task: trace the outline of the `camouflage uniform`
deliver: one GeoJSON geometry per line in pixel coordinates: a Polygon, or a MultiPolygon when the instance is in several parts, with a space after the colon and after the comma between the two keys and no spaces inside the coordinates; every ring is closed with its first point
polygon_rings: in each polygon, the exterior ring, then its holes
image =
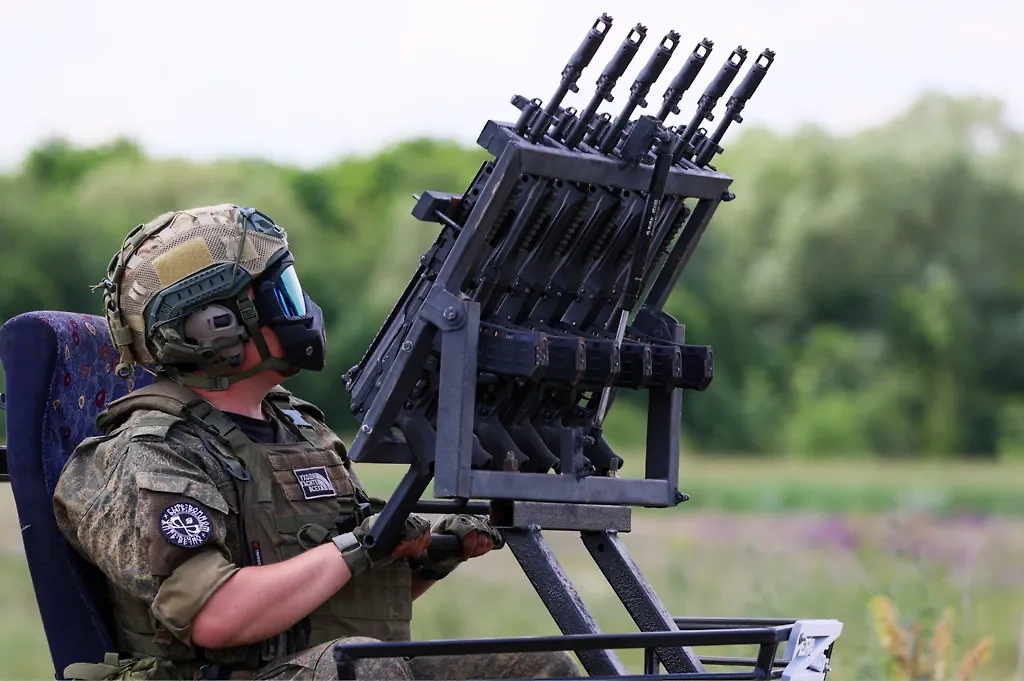
{"type": "MultiPolygon", "coordinates": [[[[172,661],[174,678],[194,678],[206,667],[221,678],[318,679],[336,678],[332,647],[341,638],[408,640],[411,615],[411,571],[407,559],[376,567],[358,576],[287,634],[289,640],[218,650],[198,650],[191,641],[191,621],[212,594],[242,566],[290,557],[325,540],[316,530],[317,513],[290,513],[279,509],[273,514],[280,536],[246,526],[244,503],[246,485],[274,506],[290,499],[289,508],[301,511],[313,501],[345,515],[367,493],[352,470],[343,442],[324,425],[322,412],[278,388],[263,403],[274,430],[272,447],[251,443],[254,452],[271,463],[266,469],[253,461],[250,481],[240,481],[219,442],[191,423],[162,411],[132,408],[152,394],[169,391],[185,400],[192,391],[168,381],[158,381],[154,389],[143,389],[110,405],[100,420],[109,433],[83,442],[66,466],[55,492],[58,525],[74,547],[107,574],[113,603],[118,647],[135,658],[155,658],[172,661]],[[294,470],[326,469],[328,482],[313,496],[294,470]],[[193,521],[191,536],[180,537],[168,521],[168,509],[179,509],[178,520],[193,521]],[[255,536],[263,543],[258,552],[249,551],[255,536]]],[[[564,653],[526,655],[507,655],[365,660],[356,665],[358,678],[402,679],[529,678],[579,675],[574,662],[564,653]]]]}
{"type": "MultiPolygon", "coordinates": [[[[156,383],[108,405],[97,421],[101,435],[84,441],[69,460],[57,485],[54,502],[58,525],[71,544],[107,576],[117,648],[127,659],[110,654],[103,664],[74,664],[65,673],[75,678],[334,678],[333,641],[358,636],[382,640],[409,640],[413,570],[408,559],[375,561],[296,625],[262,643],[226,649],[201,649],[192,640],[192,621],[215,591],[243,567],[281,562],[352,531],[338,528],[338,516],[351,518],[369,498],[353,471],[342,441],[325,425],[322,412],[278,387],[262,402],[266,420],[245,425],[244,417],[229,417],[186,386],[219,391],[256,372],[274,370],[285,376],[323,368],[325,341],[322,312],[299,285],[284,230],[254,209],[226,204],[166,213],[130,231],[103,280],[105,316],[120,357],[116,372],[126,377],[135,363],[152,364],[161,376],[156,383]],[[240,370],[246,341],[255,344],[261,363],[240,370]],[[284,357],[271,355],[262,329],[273,329],[284,357]]],[[[567,655],[473,656],[464,658],[362,661],[356,671],[364,678],[446,678],[575,675],[575,666],[567,655]]]]}

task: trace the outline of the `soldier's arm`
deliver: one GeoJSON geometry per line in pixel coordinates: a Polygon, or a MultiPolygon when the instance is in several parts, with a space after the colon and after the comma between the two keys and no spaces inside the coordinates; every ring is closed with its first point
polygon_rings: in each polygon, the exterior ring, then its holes
{"type": "MultiPolygon", "coordinates": [[[[236,572],[213,593],[192,621],[192,638],[195,643],[207,648],[233,647],[263,640],[289,628],[318,607],[347,583],[352,576],[350,567],[334,544],[330,543],[307,551],[286,561],[267,565],[246,567],[236,572]],[[289,594],[283,599],[280,594],[289,594]]],[[[430,535],[425,535],[419,539],[402,542],[391,555],[396,558],[411,557],[424,551],[430,535]]]]}
{"type": "Polygon", "coordinates": [[[415,600],[418,598],[437,582],[436,580],[429,580],[414,575],[411,584],[411,589],[412,599],[415,600]]]}
{"type": "Polygon", "coordinates": [[[72,544],[101,570],[113,584],[149,605],[159,627],[187,644],[216,648],[256,642],[284,631],[336,592],[352,577],[347,563],[332,543],[278,564],[242,568],[233,562],[228,537],[238,519],[209,475],[191,457],[178,436],[170,439],[165,434],[138,434],[126,442],[117,441],[85,458],[71,459],[54,496],[58,520],[72,544]]]}
{"type": "Polygon", "coordinates": [[[54,498],[57,521],[70,542],[89,560],[99,567],[114,586],[150,606],[156,626],[189,645],[192,641],[192,620],[212,594],[240,570],[231,557],[229,534],[238,526],[230,505],[205,470],[190,457],[175,438],[168,440],[168,426],[153,425],[124,431],[122,435],[81,456],[72,457],[61,476],[54,498]]]}
{"type": "Polygon", "coordinates": [[[351,577],[351,571],[337,548],[332,543],[309,550],[284,562],[260,566],[250,566],[238,570],[212,593],[192,621],[192,639],[197,645],[208,648],[232,647],[261,641],[289,628],[313,611],[346,584],[351,577]]]}

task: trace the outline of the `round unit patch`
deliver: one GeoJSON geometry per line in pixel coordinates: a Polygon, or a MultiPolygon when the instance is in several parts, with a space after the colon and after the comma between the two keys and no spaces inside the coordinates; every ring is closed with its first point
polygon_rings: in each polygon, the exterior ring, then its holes
{"type": "Polygon", "coordinates": [[[163,536],[169,543],[186,548],[196,548],[204,544],[209,538],[212,532],[210,520],[207,512],[198,506],[187,502],[179,502],[167,507],[160,516],[160,529],[163,536]]]}

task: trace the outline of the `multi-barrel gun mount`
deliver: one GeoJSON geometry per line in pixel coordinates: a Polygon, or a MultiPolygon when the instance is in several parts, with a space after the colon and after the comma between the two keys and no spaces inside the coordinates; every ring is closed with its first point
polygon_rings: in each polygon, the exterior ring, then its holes
{"type": "Polygon", "coordinates": [[[710,165],[729,126],[736,122],[775,58],[769,49],[761,53],[728,100],[713,133],[703,128],[748,57],[738,46],[709,82],[686,126],[665,125],[713,52],[711,40],[700,41],[670,83],[657,116],[634,117],[680,44],[677,32],[666,34],[637,76],[618,115],[598,113],[646,38],[647,28],[637,24],[616,50],[582,112],[561,105],[605,40],[613,19],[602,14],[565,66],[556,92],[547,103],[517,95],[511,100],[520,112],[515,123],[487,122],[477,141],[491,154],[462,195],[424,192],[411,211],[417,219],[441,224],[440,232],[359,364],[344,377],[360,427],[348,453],[354,461],[411,464],[363,541],[375,555],[389,555],[409,512],[488,514],[564,636],[336,645],[337,678],[354,678],[356,659],[369,657],[574,649],[587,673],[596,679],[628,676],[613,647],[644,647],[644,677],[664,667],[670,678],[822,680],[842,624],[829,619],[787,621],[679,619],[671,616],[629,555],[618,534],[630,531],[631,506],[672,507],[687,498],[677,487],[682,391],[706,389],[713,375],[712,348],[684,343],[684,328],[662,309],[720,202],[732,200],[731,178],[710,165]],[[634,635],[604,635],[543,538],[547,530],[576,532],[640,631],[634,635]],[[603,437],[604,418],[616,395],[625,389],[647,394],[647,446],[642,479],[621,477],[624,462],[603,437]],[[700,657],[694,646],[758,644],[755,658],[700,657]],[[432,478],[436,500],[420,500],[432,478]],[[732,672],[708,671],[714,664],[743,668],[732,672]],[[782,641],[788,641],[784,660],[776,657],[782,641]]]}
{"type": "Polygon", "coordinates": [[[343,378],[360,425],[349,452],[354,461],[412,464],[366,541],[381,552],[391,550],[402,522],[433,478],[435,497],[669,507],[687,498],[677,488],[682,390],[704,390],[713,378],[712,348],[684,343],[684,327],[661,309],[719,204],[734,198],[728,190],[733,179],[710,165],[730,124],[743,121],[740,114],[772,64],[775,53],[764,49],[730,97],[716,129],[709,134],[704,127],[747,59],[747,49],[736,47],[707,85],[685,127],[665,124],[712,54],[713,42],[701,39],[666,89],[658,114],[634,117],[680,44],[679,33],[667,32],[641,69],[619,114],[598,113],[648,35],[645,25],[632,28],[598,78],[596,90],[581,112],[561,105],[606,38],[613,20],[602,14],[565,66],[556,92],[547,103],[517,95],[511,100],[520,112],[515,123],[487,122],[477,141],[491,154],[462,195],[423,192],[412,211],[417,219],[441,224],[440,232],[363,357],[343,378]],[[619,474],[625,463],[602,436],[603,419],[617,392],[642,390],[648,395],[647,447],[643,478],[627,479],[619,474]]]}

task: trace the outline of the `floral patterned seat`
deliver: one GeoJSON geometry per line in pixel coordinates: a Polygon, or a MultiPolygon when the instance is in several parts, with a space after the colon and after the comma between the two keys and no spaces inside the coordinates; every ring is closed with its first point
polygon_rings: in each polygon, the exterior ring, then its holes
{"type": "Polygon", "coordinates": [[[150,375],[139,370],[128,380],[119,379],[112,371],[119,358],[111,343],[104,318],[74,313],[45,311],[22,314],[7,321],[0,330],[0,354],[5,376],[8,465],[26,555],[57,678],[63,678],[63,669],[73,662],[102,662],[104,653],[114,650],[106,623],[106,594],[102,573],[72,550],[57,530],[52,507],[53,490],[65,461],[84,438],[96,434],[95,418],[108,402],[152,381],[150,375]]]}

